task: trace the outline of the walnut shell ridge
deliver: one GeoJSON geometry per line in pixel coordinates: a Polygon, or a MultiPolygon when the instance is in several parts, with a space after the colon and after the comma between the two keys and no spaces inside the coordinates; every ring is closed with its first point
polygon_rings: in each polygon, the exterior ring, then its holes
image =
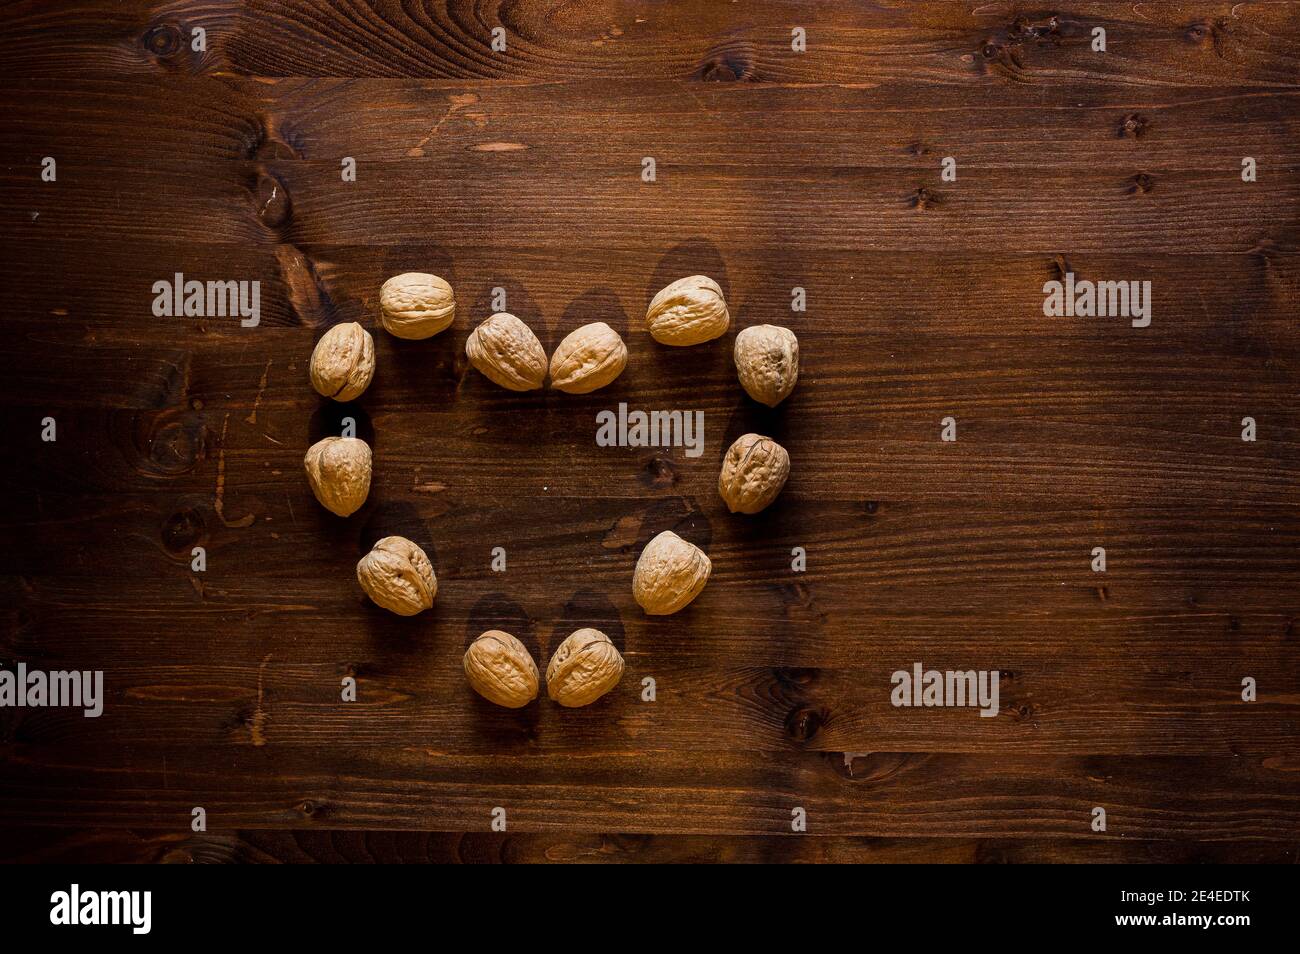
{"type": "Polygon", "coordinates": [[[437,591],[437,581],[431,564],[422,548],[410,540],[400,536],[388,536],[377,541],[372,548],[357,564],[356,571],[359,583],[370,599],[381,607],[402,616],[412,616],[432,607],[437,591]]]}
{"type": "Polygon", "coordinates": [[[358,510],[366,502],[371,480],[372,454],[369,445],[359,438],[326,437],[309,448],[304,459],[304,465],[309,484],[318,501],[328,510],[345,518],[358,510]]]}
{"type": "Polygon", "coordinates": [[[497,630],[489,630],[481,634],[467,649],[463,658],[463,668],[470,686],[482,697],[496,704],[509,708],[521,708],[537,697],[539,688],[539,674],[536,664],[524,645],[513,635],[497,630]]]}
{"type": "Polygon", "coordinates": [[[415,340],[428,338],[443,331],[452,324],[455,316],[455,302],[453,290],[445,280],[432,274],[411,272],[401,274],[385,280],[380,293],[380,317],[383,327],[390,333],[399,338],[415,340]]]}
{"type": "Polygon", "coordinates": [[[326,332],[317,343],[311,355],[309,370],[311,383],[316,391],[323,396],[341,402],[353,401],[364,392],[371,382],[375,369],[374,343],[371,334],[357,322],[336,324],[326,332]]]}
{"type": "Polygon", "coordinates": [[[551,387],[570,394],[586,394],[606,386],[616,379],[626,367],[628,356],[626,345],[616,331],[604,322],[595,322],[578,328],[565,337],[552,354],[550,365],[551,387]]]}
{"type": "Polygon", "coordinates": [[[703,343],[724,335],[730,324],[730,316],[720,285],[706,276],[696,275],[678,280],[665,287],[653,297],[647,309],[646,324],[653,338],[660,343],[675,346],[688,346],[703,343]]]}
{"type": "Polygon", "coordinates": [[[798,379],[799,369],[799,348],[796,336],[787,328],[766,324],[745,328],[735,337],[734,358],[740,383],[751,398],[770,407],[775,407],[791,393],[798,379]]]}
{"type": "Polygon", "coordinates": [[[703,589],[710,576],[712,567],[709,557],[699,548],[670,531],[663,531],[646,545],[637,561],[633,578],[633,596],[648,615],[666,615],[674,613],[691,603],[703,589]]]}
{"type": "Polygon", "coordinates": [[[788,478],[790,461],[787,451],[773,439],[753,433],[740,436],[731,446],[724,457],[719,479],[719,492],[732,513],[755,514],[769,506],[780,493],[788,478]]]}
{"type": "Polygon", "coordinates": [[[531,329],[516,316],[504,312],[491,315],[473,330],[466,341],[465,351],[471,365],[495,383],[512,391],[526,391],[542,387],[547,371],[547,358],[541,343],[531,329]]]}
{"type": "Polygon", "coordinates": [[[614,688],[621,679],[624,669],[624,659],[605,633],[595,629],[585,628],[576,631],[564,640],[556,650],[547,667],[546,676],[548,696],[563,707],[578,707],[588,705],[614,688]]]}

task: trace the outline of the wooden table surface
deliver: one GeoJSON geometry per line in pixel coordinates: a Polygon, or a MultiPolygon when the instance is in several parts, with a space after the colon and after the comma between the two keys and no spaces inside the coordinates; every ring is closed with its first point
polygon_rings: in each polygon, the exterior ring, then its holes
{"type": "Polygon", "coordinates": [[[6,4],[0,27],[4,328],[0,664],[105,671],[105,714],[48,708],[0,709],[0,855],[9,860],[1295,860],[1300,839],[1300,322],[1300,2],[846,3],[702,0],[476,3],[35,0],[6,4]],[[460,670],[464,646],[486,627],[514,632],[541,662],[574,627],[605,630],[628,660],[621,687],[590,708],[501,710],[474,696],[460,670]],[[499,287],[549,351],[578,324],[603,319],[626,337],[631,362],[615,385],[589,396],[502,391],[466,365],[463,342],[499,287]],[[396,532],[424,545],[440,580],[434,611],[404,620],[367,603],[353,565],[376,538],[396,532]],[[347,416],[375,449],[374,482],[365,509],[343,520],[317,506],[301,472],[304,449],[347,416]],[[684,613],[648,619],[630,594],[639,549],[667,528],[706,548],[715,574],[684,613]],[[655,345],[641,320],[653,291],[693,272],[716,278],[734,316],[726,338],[687,350],[655,345]],[[720,457],[733,438],[752,429],[780,439],[794,461],[785,494],[758,517],[730,516],[715,490],[720,457]],[[793,397],[771,411],[743,396],[730,355],[736,330],[769,321],[797,332],[804,367],[793,397]],[[460,302],[454,327],[427,342],[396,341],[375,319],[381,281],[410,269],[446,276],[460,302]],[[345,407],[317,397],[306,375],[314,340],[340,320],[374,329],[378,374],[363,398],[345,407]],[[914,665],[1000,672],[1000,712],[891,706],[891,673],[914,665]],[[1043,317],[1043,284],[1069,272],[1088,280],[1150,280],[1154,320],[1043,317]],[[261,281],[261,321],[154,317],[152,283],[186,278],[261,281]],[[705,449],[597,447],[595,416],[618,406],[704,411],[705,449]],[[807,833],[791,832],[792,808],[807,811],[807,833]]]}

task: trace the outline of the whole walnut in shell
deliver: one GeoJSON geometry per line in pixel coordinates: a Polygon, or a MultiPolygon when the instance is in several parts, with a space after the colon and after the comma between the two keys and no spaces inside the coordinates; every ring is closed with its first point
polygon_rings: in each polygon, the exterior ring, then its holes
{"type": "Polygon", "coordinates": [[[491,315],[476,327],[466,341],[465,351],[471,365],[495,383],[512,391],[524,391],[541,388],[547,372],[547,359],[541,343],[529,327],[514,315],[504,312],[491,315]]]}
{"type": "Polygon", "coordinates": [[[553,353],[550,364],[551,387],[570,394],[586,394],[608,385],[622,373],[627,364],[628,352],[623,339],[605,322],[597,322],[582,326],[565,337],[553,353]]]}
{"type": "Polygon", "coordinates": [[[789,475],[790,462],[788,454],[780,444],[768,437],[750,433],[742,436],[733,443],[725,455],[719,479],[719,491],[730,511],[748,514],[758,513],[772,503],[780,493],[789,475]]]}
{"type": "Polygon", "coordinates": [[[329,329],[316,344],[310,359],[310,380],[316,391],[323,396],[342,402],[354,400],[364,392],[371,382],[375,369],[374,343],[371,334],[357,322],[338,324],[329,329]]]}
{"type": "Polygon", "coordinates": [[[432,274],[411,272],[395,276],[384,282],[380,294],[380,317],[384,328],[396,337],[406,339],[425,339],[441,332],[452,324],[455,314],[455,300],[451,286],[445,280],[432,274]]]}
{"type": "Polygon", "coordinates": [[[431,564],[422,548],[410,540],[400,536],[388,536],[377,541],[369,552],[357,563],[356,572],[359,583],[371,600],[380,606],[402,616],[412,616],[431,607],[437,591],[436,578],[431,564]]]}
{"type": "Polygon", "coordinates": [[[793,332],[783,327],[764,324],[743,329],[735,338],[734,357],[740,382],[752,399],[773,408],[787,397],[795,387],[799,372],[799,348],[797,339],[793,332]]]}
{"type": "Polygon", "coordinates": [[[490,630],[481,634],[466,651],[463,658],[463,668],[471,687],[484,698],[496,704],[509,708],[522,708],[538,696],[539,674],[536,664],[522,643],[512,635],[498,630],[490,630]]]}
{"type": "Polygon", "coordinates": [[[372,454],[368,444],[359,438],[326,437],[309,448],[304,459],[304,466],[311,489],[322,506],[340,516],[349,516],[361,507],[367,498],[371,480],[372,454]]]}
{"type": "Polygon", "coordinates": [[[720,286],[709,277],[697,275],[675,281],[656,294],[649,304],[646,316],[647,327],[655,340],[665,345],[686,346],[707,342],[724,334],[730,325],[729,312],[720,286]]]}
{"type": "Polygon", "coordinates": [[[633,581],[633,596],[648,615],[666,615],[674,613],[691,603],[703,589],[711,574],[711,561],[703,551],[671,531],[664,531],[651,540],[643,550],[635,567],[633,581]]]}
{"type": "Polygon", "coordinates": [[[589,704],[610,691],[621,679],[624,669],[624,659],[605,633],[585,627],[574,632],[562,642],[553,655],[547,668],[546,675],[548,696],[562,706],[577,707],[589,704]]]}

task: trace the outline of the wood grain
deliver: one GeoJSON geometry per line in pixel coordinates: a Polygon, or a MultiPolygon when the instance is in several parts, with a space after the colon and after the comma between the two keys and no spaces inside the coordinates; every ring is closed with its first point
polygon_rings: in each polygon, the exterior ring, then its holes
{"type": "Polygon", "coordinates": [[[545,756],[449,756],[429,746],[217,749],[195,744],[181,749],[133,748],[85,752],[68,764],[49,751],[15,745],[0,796],[0,823],[64,824],[72,816],[88,827],[188,827],[193,806],[205,807],[210,828],[396,828],[490,832],[493,807],[505,807],[511,831],[581,832],[790,834],[793,807],[806,809],[810,834],[892,837],[1050,837],[1097,841],[1126,838],[1213,841],[1273,841],[1300,822],[1300,797],[1294,759],[1233,757],[1057,757],[877,753],[861,757],[839,753],[653,753],[545,756]],[[1091,832],[1092,807],[1107,810],[1107,832],[1091,832]],[[1187,778],[1199,779],[1197,790],[1189,790],[1187,778]]]}
{"type": "Polygon", "coordinates": [[[1279,85],[1296,85],[1295,46],[1300,40],[1295,2],[1064,3],[1049,12],[1008,2],[962,7],[941,0],[895,5],[832,6],[807,0],[727,5],[678,0],[650,5],[624,0],[565,5],[468,0],[413,7],[390,0],[345,0],[327,13],[308,0],[256,0],[171,4],[160,10],[146,0],[109,5],[89,0],[61,5],[57,11],[31,0],[14,5],[0,48],[0,73],[22,76],[241,74],[263,76],[419,77],[561,81],[584,77],[674,78],[722,82],[847,82],[868,85],[898,79],[914,84],[1062,84],[1097,78],[1115,85],[1214,86],[1240,79],[1279,85]],[[1109,56],[1091,55],[1092,29],[1107,29],[1109,56]],[[791,28],[799,24],[808,32],[808,53],[791,52],[791,28]],[[194,51],[190,31],[201,25],[212,37],[206,52],[194,51]],[[505,27],[508,50],[493,54],[490,31],[505,27]]]}
{"type": "MultiPolygon", "coordinates": [[[[459,658],[462,645],[483,629],[466,624],[466,639],[446,648],[426,637],[406,647],[406,657],[361,664],[285,665],[270,650],[258,666],[179,664],[111,669],[108,714],[89,727],[80,710],[44,709],[15,712],[5,733],[16,741],[47,746],[76,744],[88,738],[113,748],[163,742],[266,746],[384,745],[395,738],[436,738],[441,753],[478,755],[571,752],[588,756],[637,751],[866,751],[891,750],[1116,754],[1271,754],[1294,751],[1296,664],[1259,655],[1248,663],[1181,659],[1177,665],[1117,673],[1094,666],[1039,662],[1033,671],[1002,670],[997,718],[981,718],[976,709],[897,709],[890,704],[891,673],[912,668],[912,660],[899,656],[868,666],[840,670],[730,665],[629,649],[625,682],[600,709],[569,713],[548,704],[513,713],[480,702],[466,686],[459,658]],[[1244,674],[1262,681],[1259,702],[1246,706],[1239,698],[1244,674]],[[350,675],[357,679],[358,702],[341,705],[341,679],[350,675]],[[656,700],[644,702],[640,695],[646,678],[655,680],[656,700]]],[[[952,655],[927,646],[920,662],[937,669],[973,669],[974,649],[952,655]]],[[[566,623],[544,640],[525,628],[522,639],[543,662],[574,626],[566,623]]]]}
{"type": "Polygon", "coordinates": [[[0,17],[0,218],[5,231],[0,391],[0,664],[105,670],[106,714],[92,721],[75,710],[0,708],[0,858],[17,861],[988,861],[1293,862],[1300,833],[1300,675],[1295,652],[1300,601],[1300,162],[1300,5],[1290,2],[896,4],[539,2],[24,2],[0,17]],[[464,645],[486,627],[516,632],[540,662],[573,627],[599,625],[627,655],[628,678],[595,708],[498,711],[472,696],[458,667],[464,645]],[[467,366],[462,345],[498,286],[549,351],[578,324],[606,320],[628,340],[630,367],[613,387],[590,396],[503,393],[467,366]],[[376,382],[357,403],[335,406],[311,392],[305,362],[316,339],[338,321],[375,322],[379,283],[405,270],[432,270],[453,282],[461,308],[451,331],[424,343],[376,335],[376,382]],[[647,619],[630,597],[631,569],[643,544],[668,528],[707,548],[716,569],[701,599],[677,617],[647,619]],[[441,581],[434,611],[403,621],[365,602],[353,566],[375,539],[394,532],[425,545],[441,581]],[[350,521],[324,514],[301,478],[301,454],[350,414],[377,454],[371,501],[350,521]],[[720,281],[736,321],[716,345],[671,352],[652,343],[640,320],[655,290],[696,271],[720,281]],[[727,515],[715,488],[725,446],[750,429],[781,439],[795,464],[778,506],[752,520],[727,515]],[[799,388],[774,412],[743,399],[729,355],[735,330],[768,321],[797,332],[804,363],[799,388]],[[1063,276],[1152,281],[1153,323],[1043,317],[1043,284],[1063,276]],[[890,674],[927,666],[1000,672],[1000,714],[890,706],[890,674]],[[595,413],[619,405],[704,412],[704,452],[595,447],[595,413]],[[174,275],[261,282],[261,323],[152,315],[152,284],[174,275]],[[790,835],[790,807],[808,808],[809,835],[790,835]],[[487,831],[496,805],[508,807],[509,835],[487,831]],[[193,806],[209,810],[209,833],[189,831],[193,806]],[[338,700],[343,677],[358,679],[358,702],[338,700]],[[955,445],[938,440],[947,415],[959,421],[955,445]],[[790,50],[792,27],[807,29],[808,52],[790,50]],[[1107,832],[1089,830],[1093,807],[1107,808],[1107,832]],[[1257,160],[1257,182],[1241,181],[1242,156],[1257,160]],[[58,442],[39,439],[44,417],[57,419],[58,442]],[[505,574],[488,566],[493,546],[508,552],[505,574]],[[57,182],[41,181],[43,157],[57,158],[57,182]],[[207,570],[189,570],[192,547],[206,548],[207,570]],[[1093,547],[1107,548],[1106,573],[1091,571],[1093,547]],[[791,572],[792,548],[807,550],[807,572],[791,572]]]}

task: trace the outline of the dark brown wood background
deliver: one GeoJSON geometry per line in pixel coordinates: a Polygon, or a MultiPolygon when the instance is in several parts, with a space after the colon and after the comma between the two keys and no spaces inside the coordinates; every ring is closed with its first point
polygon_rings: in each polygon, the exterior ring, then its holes
{"type": "Polygon", "coordinates": [[[107,711],[0,710],[0,856],[21,860],[1295,860],[1300,837],[1300,411],[1300,3],[609,2],[39,2],[5,3],[0,20],[3,421],[0,663],[107,671],[107,711]],[[613,388],[588,396],[504,393],[467,367],[462,344],[498,284],[550,351],[577,324],[604,319],[626,336],[631,364],[613,388]],[[589,709],[499,710],[472,695],[459,669],[463,646],[485,627],[510,629],[544,660],[580,624],[608,631],[629,663],[621,688],[589,709]],[[648,538],[670,527],[709,550],[716,572],[700,600],[680,615],[648,620],[630,597],[633,561],[648,538]],[[405,621],[367,604],[352,567],[373,540],[394,532],[426,545],[441,584],[434,611],[405,621]],[[376,452],[370,502],[347,521],[317,507],[301,474],[302,452],[351,412],[376,452]],[[655,346],[640,321],[652,292],[696,271],[722,283],[735,319],[726,339],[686,351],[655,346]],[[772,433],[790,449],[793,474],[779,503],[758,518],[730,517],[715,492],[722,450],[747,429],[772,433]],[[795,395],[773,412],[745,400],[730,360],[735,329],[767,321],[798,333],[805,367],[795,395]],[[376,328],[379,284],[406,269],[445,275],[461,303],[454,328],[427,342],[399,342],[376,328]],[[889,673],[913,664],[1002,671],[1001,716],[889,706],[889,673]],[[1120,319],[1044,319],[1042,283],[1070,269],[1081,278],[1151,280],[1155,320],[1143,331],[1120,319]],[[377,329],[377,380],[346,409],[316,397],[306,377],[313,341],[339,320],[377,329]],[[595,412],[618,405],[704,410],[706,454],[595,447],[595,412]],[[262,323],[153,317],[151,284],[179,270],[189,278],[262,281],[262,323]],[[508,809],[509,833],[488,833],[493,807],[508,809]],[[808,834],[789,833],[792,806],[808,810],[808,834]],[[359,702],[339,702],[345,675],[358,678],[359,702]],[[507,548],[508,572],[489,571],[491,547],[507,548]],[[207,572],[189,571],[191,547],[207,547],[207,572]],[[958,443],[938,440],[945,415],[958,419],[958,443]],[[808,312],[790,313],[794,285],[808,289],[808,312]],[[41,157],[58,159],[57,183],[40,181],[41,157]],[[1092,547],[1107,548],[1109,571],[1090,572],[1092,547]],[[192,807],[207,809],[209,832],[190,832],[192,807]],[[58,442],[40,442],[42,417],[57,418],[58,442]],[[789,571],[793,546],[807,548],[807,573],[789,571]],[[507,28],[507,53],[487,48],[495,25],[507,28]],[[640,181],[642,156],[656,157],[658,182],[640,181]],[[1241,157],[1258,160],[1258,182],[1240,180],[1241,157]],[[1242,677],[1258,680],[1258,702],[1240,701],[1242,677]],[[792,27],[807,29],[808,52],[790,51],[792,27]],[[940,181],[942,157],[957,158],[958,181],[940,181]],[[1108,831],[1090,831],[1092,807],[1107,808],[1108,831]],[[1257,419],[1259,441],[1241,441],[1242,417],[1257,419]],[[1107,53],[1090,50],[1092,27],[1107,29],[1107,53]],[[639,701],[644,677],[657,680],[657,702],[639,701]]]}

